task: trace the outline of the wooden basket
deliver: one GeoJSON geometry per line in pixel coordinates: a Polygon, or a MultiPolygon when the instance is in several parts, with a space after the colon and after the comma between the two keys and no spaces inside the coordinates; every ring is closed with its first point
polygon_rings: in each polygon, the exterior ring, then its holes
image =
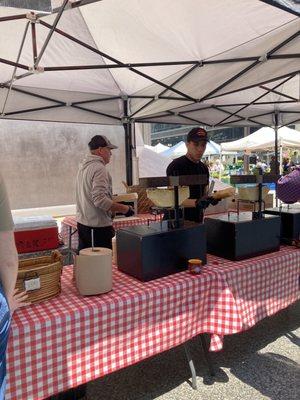
{"type": "Polygon", "coordinates": [[[28,295],[28,301],[32,303],[36,303],[59,295],[61,288],[61,277],[63,261],[63,258],[59,251],[55,250],[51,254],[50,256],[31,258],[19,261],[19,266],[16,287],[20,291],[26,290],[28,295]]]}

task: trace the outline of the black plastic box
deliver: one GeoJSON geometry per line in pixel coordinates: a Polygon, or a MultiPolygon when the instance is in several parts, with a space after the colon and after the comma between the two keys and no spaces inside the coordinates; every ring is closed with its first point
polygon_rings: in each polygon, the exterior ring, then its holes
{"type": "Polygon", "coordinates": [[[167,220],[161,223],[153,223],[148,226],[142,225],[123,228],[118,230],[116,234],[117,256],[118,269],[142,281],[149,281],[158,278],[176,273],[187,269],[189,258],[197,258],[201,259],[204,265],[206,262],[206,237],[204,225],[190,222],[185,222],[182,227],[175,229],[168,229],[167,220]]]}
{"type": "Polygon", "coordinates": [[[240,260],[267,253],[280,250],[280,217],[271,215],[267,215],[262,219],[252,220],[252,212],[243,212],[238,215],[234,214],[218,216],[212,216],[205,218],[205,223],[207,234],[207,252],[231,260],[240,260]]]}
{"type": "Polygon", "coordinates": [[[294,239],[298,240],[300,235],[300,206],[294,206],[279,208],[277,207],[264,210],[266,214],[275,215],[279,216],[281,219],[281,241],[284,243],[291,243],[294,239]]]}

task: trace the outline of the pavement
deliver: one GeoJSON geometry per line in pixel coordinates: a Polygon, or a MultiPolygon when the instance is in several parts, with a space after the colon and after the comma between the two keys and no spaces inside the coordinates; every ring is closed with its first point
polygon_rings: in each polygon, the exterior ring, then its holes
{"type": "Polygon", "coordinates": [[[198,390],[193,390],[191,386],[191,376],[183,346],[175,348],[134,365],[89,383],[87,389],[85,400],[238,400],[260,400],[264,399],[281,400],[300,400],[300,302],[295,304],[271,317],[265,319],[249,330],[240,334],[225,337],[224,348],[221,352],[212,353],[212,358],[217,370],[216,378],[210,377],[204,360],[199,336],[187,343],[196,367],[198,390]]]}

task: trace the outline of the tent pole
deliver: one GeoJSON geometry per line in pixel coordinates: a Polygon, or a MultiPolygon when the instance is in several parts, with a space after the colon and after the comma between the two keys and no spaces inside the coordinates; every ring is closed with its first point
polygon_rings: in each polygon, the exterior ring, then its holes
{"type": "Polygon", "coordinates": [[[126,181],[128,186],[131,186],[133,182],[132,175],[133,175],[132,154],[132,123],[130,119],[128,117],[129,113],[128,106],[128,100],[127,98],[123,100],[124,116],[123,126],[125,131],[125,146],[126,168],[126,181]]]}
{"type": "Polygon", "coordinates": [[[279,146],[279,170],[280,176],[283,172],[283,148],[281,138],[279,142],[280,143],[279,146]]]}
{"type": "MultiPolygon", "coordinates": [[[[274,125],[275,135],[275,173],[277,175],[279,175],[278,155],[278,112],[275,112],[274,117],[275,127],[274,125]]],[[[276,207],[278,207],[277,187],[277,183],[276,186],[275,196],[276,200],[276,207]]]]}
{"type": "MultiPolygon", "coordinates": [[[[6,94],[1,113],[1,117],[2,116],[4,115],[7,102],[9,96],[11,92],[15,76],[16,76],[17,69],[17,65],[15,65],[10,83],[9,88],[6,94]]],[[[23,35],[17,58],[16,64],[19,62],[23,48],[30,23],[28,22],[27,21],[23,35]]]]}
{"type": "Polygon", "coordinates": [[[278,113],[275,113],[274,117],[275,121],[275,127],[274,125],[275,135],[275,171],[276,175],[279,175],[278,155],[278,113]]]}
{"type": "MultiPolygon", "coordinates": [[[[244,174],[249,174],[249,158],[250,160],[249,154],[247,154],[244,152],[243,158],[244,174]]],[[[251,127],[247,126],[245,127],[244,128],[244,137],[249,136],[250,134],[250,128],[251,127]]]]}
{"type": "Polygon", "coordinates": [[[64,11],[64,10],[69,2],[69,0],[64,0],[64,1],[57,14],[52,26],[51,27],[50,31],[47,36],[45,41],[37,57],[36,58],[34,65],[34,68],[37,68],[39,63],[40,62],[43,55],[54,32],[57,25],[64,11]]]}

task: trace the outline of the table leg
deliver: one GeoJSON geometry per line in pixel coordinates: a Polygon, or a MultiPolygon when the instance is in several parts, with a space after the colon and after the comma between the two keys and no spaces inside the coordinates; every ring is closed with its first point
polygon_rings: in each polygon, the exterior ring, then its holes
{"type": "Polygon", "coordinates": [[[188,344],[186,343],[183,344],[186,355],[188,361],[192,376],[192,388],[195,390],[197,390],[196,373],[193,360],[191,356],[190,352],[188,348],[188,344]]]}
{"type": "Polygon", "coordinates": [[[68,239],[68,263],[70,266],[71,262],[71,256],[72,240],[72,228],[70,225],[68,228],[69,232],[68,239]]]}
{"type": "Polygon", "coordinates": [[[68,253],[67,257],[67,261],[68,265],[73,264],[72,254],[74,256],[76,253],[77,255],[77,249],[72,249],[72,237],[77,231],[77,229],[75,228],[73,229],[70,225],[68,228],[68,244],[67,251],[68,253]]]}
{"type": "Polygon", "coordinates": [[[214,366],[212,360],[210,356],[209,349],[209,345],[205,334],[200,334],[200,338],[203,351],[205,360],[207,364],[209,371],[209,372],[211,376],[215,376],[215,371],[214,366]]]}

